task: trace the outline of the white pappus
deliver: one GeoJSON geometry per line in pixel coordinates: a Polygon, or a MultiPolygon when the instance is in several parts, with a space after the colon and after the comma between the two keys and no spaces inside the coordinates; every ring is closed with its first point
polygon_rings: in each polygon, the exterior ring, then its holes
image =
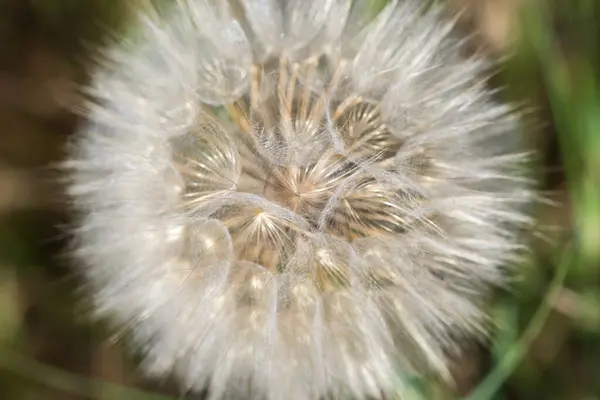
{"type": "Polygon", "coordinates": [[[398,391],[408,377],[434,373],[449,379],[449,360],[460,351],[461,338],[484,334],[487,323],[482,304],[491,288],[506,283],[506,267],[514,263],[520,253],[519,229],[532,223],[523,209],[534,197],[522,166],[527,157],[519,147],[520,120],[510,107],[494,100],[484,78],[490,67],[484,57],[466,56],[465,41],[456,37],[439,7],[425,7],[422,0],[393,0],[375,14],[366,0],[177,0],[166,13],[142,8],[135,31],[104,49],[93,76],[87,122],[74,138],[67,163],[71,176],[69,191],[78,218],[73,245],[98,313],[129,329],[132,341],[144,352],[144,370],[155,376],[176,375],[187,390],[208,390],[212,399],[246,398],[263,399],[375,398],[398,391]]]}

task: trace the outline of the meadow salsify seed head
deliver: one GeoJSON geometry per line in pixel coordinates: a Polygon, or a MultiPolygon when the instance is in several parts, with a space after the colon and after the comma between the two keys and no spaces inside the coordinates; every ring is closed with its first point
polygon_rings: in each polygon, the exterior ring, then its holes
{"type": "Polygon", "coordinates": [[[518,230],[531,222],[523,210],[533,196],[521,166],[526,157],[519,147],[519,122],[511,107],[496,102],[484,79],[489,67],[483,58],[465,55],[465,41],[457,38],[439,8],[427,8],[418,0],[392,1],[376,14],[368,1],[334,0],[251,1],[179,0],[164,14],[145,8],[140,12],[138,28],[105,50],[93,76],[87,126],[75,137],[68,164],[72,174],[70,193],[79,216],[74,242],[98,312],[130,330],[132,340],[145,352],[144,370],[158,377],[174,373],[188,390],[208,389],[213,399],[245,398],[268,399],[369,398],[396,391],[410,377],[435,372],[448,379],[449,359],[459,351],[461,338],[484,333],[486,320],[480,305],[490,288],[505,283],[507,267],[519,256],[518,230]]]}

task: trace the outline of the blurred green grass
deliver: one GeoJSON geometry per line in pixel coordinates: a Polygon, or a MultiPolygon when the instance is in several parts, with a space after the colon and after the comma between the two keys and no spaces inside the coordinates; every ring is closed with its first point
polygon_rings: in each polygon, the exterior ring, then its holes
{"type": "MultiPolygon", "coordinates": [[[[522,0],[515,22],[519,35],[513,47],[515,55],[505,61],[497,79],[508,99],[533,109],[531,140],[540,154],[540,179],[548,198],[556,200],[556,205],[539,205],[540,231],[551,238],[534,242],[534,252],[522,270],[521,278],[510,291],[499,293],[491,310],[499,325],[489,344],[468,353],[460,368],[475,369],[457,391],[435,382],[420,382],[414,386],[414,398],[486,400],[533,399],[600,399],[600,72],[600,5],[597,0],[522,0]]],[[[140,378],[119,346],[106,351],[106,330],[83,319],[76,295],[77,281],[69,270],[63,252],[60,232],[48,227],[62,224],[64,216],[60,210],[40,210],[0,211],[0,397],[10,399],[46,398],[51,399],[132,399],[137,400],[166,398],[156,393],[178,394],[167,384],[148,382],[140,378]]],[[[31,41],[51,49],[56,56],[77,63],[99,40],[100,33],[107,27],[127,27],[127,9],[120,0],[63,1],[33,0],[26,2],[3,0],[0,4],[5,15],[14,8],[26,8],[21,17],[30,22],[29,27],[6,18],[0,22],[0,61],[17,69],[24,50],[31,41]]],[[[45,115],[39,126],[49,134],[64,127],[45,115]]],[[[13,167],[14,159],[3,156],[5,149],[0,147],[0,162],[13,167]]],[[[44,164],[55,160],[41,158],[32,168],[42,168],[44,164]]],[[[71,120],[63,133],[65,138],[75,125],[71,120]]],[[[382,0],[373,0],[373,9],[381,8],[382,0]]],[[[28,118],[38,118],[20,110],[28,118]]]]}

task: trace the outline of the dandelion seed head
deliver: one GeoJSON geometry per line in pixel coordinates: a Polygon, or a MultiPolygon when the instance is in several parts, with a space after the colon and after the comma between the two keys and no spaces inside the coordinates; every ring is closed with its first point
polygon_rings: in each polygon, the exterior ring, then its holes
{"type": "Polygon", "coordinates": [[[483,58],[465,56],[464,43],[455,37],[440,8],[426,8],[417,0],[392,1],[374,17],[367,14],[368,1],[239,1],[179,0],[165,16],[143,9],[136,33],[107,48],[93,78],[88,124],[75,139],[68,164],[73,176],[70,192],[80,217],[74,243],[99,314],[130,330],[133,341],[144,351],[146,372],[158,376],[176,374],[188,390],[208,389],[212,398],[318,399],[328,396],[376,397],[396,391],[408,377],[436,373],[449,379],[449,361],[461,348],[456,338],[484,333],[486,317],[481,305],[490,287],[505,283],[504,267],[516,259],[520,249],[517,230],[531,222],[522,209],[532,200],[530,185],[520,168],[525,158],[518,148],[519,124],[513,109],[495,101],[483,78],[489,67],[483,58]]]}

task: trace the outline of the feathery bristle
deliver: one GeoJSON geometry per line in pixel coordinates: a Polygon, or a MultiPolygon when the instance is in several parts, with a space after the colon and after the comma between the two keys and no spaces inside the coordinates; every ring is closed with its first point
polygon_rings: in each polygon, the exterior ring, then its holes
{"type": "Polygon", "coordinates": [[[132,339],[145,353],[145,371],[158,376],[175,373],[187,389],[207,389],[214,400],[238,397],[275,400],[350,396],[361,399],[397,391],[407,377],[435,372],[448,379],[448,359],[460,350],[456,337],[483,334],[486,325],[481,303],[490,287],[504,284],[506,267],[519,255],[518,230],[531,222],[523,209],[534,197],[521,168],[526,157],[519,149],[519,120],[510,107],[495,102],[483,79],[488,67],[484,59],[464,56],[464,43],[454,37],[439,8],[425,8],[419,0],[391,1],[379,14],[368,18],[366,1],[336,0],[327,1],[179,0],[168,16],[142,11],[137,34],[109,48],[94,77],[88,125],[76,138],[68,164],[73,176],[70,191],[80,218],[74,241],[99,314],[131,329],[132,339]]]}

